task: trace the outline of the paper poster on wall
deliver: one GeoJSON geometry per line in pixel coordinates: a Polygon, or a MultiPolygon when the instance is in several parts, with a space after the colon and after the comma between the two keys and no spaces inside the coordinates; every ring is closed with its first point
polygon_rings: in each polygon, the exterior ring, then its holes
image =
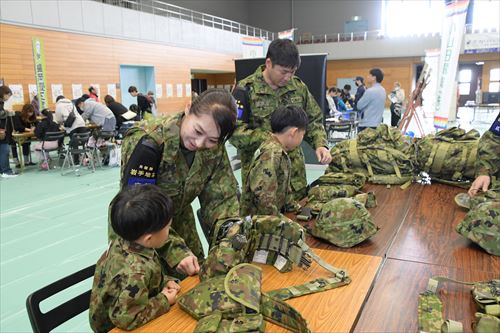
{"type": "Polygon", "coordinates": [[[166,97],[169,98],[167,97],[172,97],[173,95],[173,85],[169,83],[167,83],[166,86],[166,93],[167,93],[166,97]]]}
{"type": "Polygon", "coordinates": [[[183,85],[181,84],[177,84],[176,87],[177,97],[183,97],[183,85]]]}
{"type": "MultiPolygon", "coordinates": [[[[101,97],[100,86],[99,84],[93,84],[95,83],[91,84],[90,83],[89,89],[91,85],[96,91],[96,94],[100,97],[101,97]]],[[[88,93],[87,91],[86,93],[88,93]]]]}
{"type": "Polygon", "coordinates": [[[73,99],[76,99],[82,96],[83,93],[82,88],[82,84],[72,84],[72,95],[73,99]]]}
{"type": "Polygon", "coordinates": [[[56,102],[56,98],[61,95],[64,95],[63,90],[63,85],[61,84],[51,84],[52,98],[54,104],[56,102]]]}
{"type": "Polygon", "coordinates": [[[191,90],[191,85],[192,84],[189,83],[185,84],[186,96],[187,97],[191,97],[191,93],[192,89],[191,90]]]}
{"type": "Polygon", "coordinates": [[[116,99],[116,84],[112,83],[111,84],[107,84],[107,93],[115,99],[116,99]]]}
{"type": "Polygon", "coordinates": [[[38,93],[36,84],[28,84],[29,97],[31,101],[32,100],[34,96],[38,93]]]}
{"type": "Polygon", "coordinates": [[[22,104],[24,104],[24,97],[23,88],[21,84],[13,84],[8,87],[11,89],[12,93],[12,95],[10,99],[11,100],[11,105],[22,104]]]}
{"type": "Polygon", "coordinates": [[[211,89],[216,88],[216,85],[208,85],[208,89],[211,89]]]}
{"type": "Polygon", "coordinates": [[[163,95],[162,84],[156,84],[155,87],[156,87],[155,92],[156,98],[162,98],[163,95]]]}

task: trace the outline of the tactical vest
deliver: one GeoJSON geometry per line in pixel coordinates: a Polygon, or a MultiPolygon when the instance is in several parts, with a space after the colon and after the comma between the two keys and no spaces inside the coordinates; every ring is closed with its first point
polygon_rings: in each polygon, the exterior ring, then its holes
{"type": "Polygon", "coordinates": [[[469,186],[468,182],[474,178],[475,174],[475,164],[477,157],[478,144],[480,135],[478,131],[474,129],[466,133],[465,130],[455,127],[440,131],[434,135],[428,135],[417,141],[417,145],[416,156],[419,170],[428,173],[433,180],[452,185],[467,187],[469,186]]]}
{"type": "Polygon", "coordinates": [[[444,320],[442,312],[442,304],[437,294],[437,289],[440,281],[444,281],[473,286],[472,291],[473,298],[481,312],[476,313],[477,322],[474,327],[474,332],[479,333],[485,333],[500,332],[500,280],[493,280],[484,282],[472,283],[458,281],[444,277],[437,276],[430,279],[427,288],[426,292],[420,294],[418,308],[418,322],[419,332],[423,333],[456,332],[463,332],[463,327],[461,323],[451,320],[444,320]]]}
{"type": "Polygon", "coordinates": [[[346,173],[359,172],[367,176],[369,182],[380,184],[401,184],[410,185],[413,178],[414,170],[414,147],[407,136],[403,136],[397,128],[391,128],[384,124],[374,129],[368,128],[358,134],[357,138],[344,141],[337,144],[331,150],[332,161],[328,167],[327,172],[342,172],[346,173]]]}

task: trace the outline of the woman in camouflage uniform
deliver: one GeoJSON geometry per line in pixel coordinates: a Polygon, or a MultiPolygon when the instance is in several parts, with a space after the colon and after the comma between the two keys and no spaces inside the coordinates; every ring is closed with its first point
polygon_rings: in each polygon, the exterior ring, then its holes
{"type": "MultiPolygon", "coordinates": [[[[201,206],[202,226],[209,230],[219,220],[239,216],[239,205],[237,197],[237,182],[233,174],[224,144],[233,133],[236,123],[236,104],[231,95],[222,89],[210,89],[201,94],[186,111],[144,122],[128,131],[123,141],[122,154],[121,186],[150,183],[159,185],[173,201],[175,211],[169,241],[157,251],[169,268],[175,268],[178,272],[190,275],[196,274],[199,269],[198,261],[204,257],[202,248],[195,225],[195,221],[191,203],[198,197],[201,206]]],[[[110,238],[114,236],[110,229],[110,238]]]]}

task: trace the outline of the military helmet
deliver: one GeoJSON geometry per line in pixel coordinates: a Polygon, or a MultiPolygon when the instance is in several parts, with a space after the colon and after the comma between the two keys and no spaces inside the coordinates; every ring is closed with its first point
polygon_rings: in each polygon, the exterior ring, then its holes
{"type": "Polygon", "coordinates": [[[500,201],[488,201],[480,204],[476,207],[468,212],[464,220],[457,225],[456,230],[459,233],[463,236],[468,238],[477,244],[489,253],[500,257],[500,201]]]}
{"type": "Polygon", "coordinates": [[[339,247],[351,247],[360,243],[373,235],[378,231],[378,227],[373,224],[371,215],[365,207],[361,203],[354,199],[350,198],[336,198],[324,204],[320,213],[317,219],[313,224],[311,232],[313,236],[326,240],[339,247]]]}

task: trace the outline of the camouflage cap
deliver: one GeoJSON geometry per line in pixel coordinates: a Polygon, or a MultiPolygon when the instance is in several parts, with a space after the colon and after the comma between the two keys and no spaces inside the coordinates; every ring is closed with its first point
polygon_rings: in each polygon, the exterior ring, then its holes
{"type": "Polygon", "coordinates": [[[356,200],[349,198],[336,198],[324,204],[320,214],[315,222],[313,223],[311,233],[316,237],[324,239],[339,247],[351,247],[360,243],[375,234],[379,228],[373,224],[372,217],[366,208],[356,200]]]}
{"type": "Polygon", "coordinates": [[[488,201],[480,204],[476,207],[468,212],[464,220],[457,225],[456,231],[463,236],[468,238],[477,244],[489,253],[500,257],[500,201],[488,201]]]}

